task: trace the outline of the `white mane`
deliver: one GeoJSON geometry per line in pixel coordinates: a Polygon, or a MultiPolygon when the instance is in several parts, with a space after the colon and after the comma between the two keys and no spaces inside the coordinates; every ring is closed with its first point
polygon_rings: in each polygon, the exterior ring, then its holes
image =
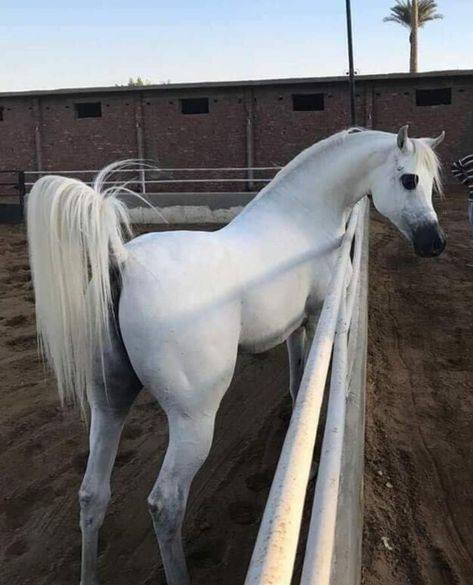
{"type": "MultiPolygon", "coordinates": [[[[270,189],[274,188],[282,181],[286,180],[296,171],[301,169],[302,166],[307,167],[311,160],[319,161],[321,156],[328,154],[332,154],[333,150],[343,145],[350,136],[357,135],[361,133],[367,137],[371,136],[391,136],[395,138],[394,134],[382,131],[371,130],[360,127],[350,127],[339,132],[310,146],[301,152],[278,172],[270,183],[263,188],[255,199],[258,199],[270,189]]],[[[426,168],[433,178],[435,188],[442,197],[443,193],[441,175],[441,167],[439,159],[434,151],[425,140],[419,139],[411,138],[414,148],[414,154],[416,158],[416,168],[419,169],[422,167],[426,168]]]]}
{"type": "MultiPolygon", "coordinates": [[[[351,128],[339,132],[308,147],[300,153],[279,171],[270,184],[272,187],[282,180],[286,178],[297,169],[306,164],[309,160],[331,151],[345,142],[346,138],[355,130],[351,128]]],[[[265,186],[261,193],[266,190],[265,186]]]]}

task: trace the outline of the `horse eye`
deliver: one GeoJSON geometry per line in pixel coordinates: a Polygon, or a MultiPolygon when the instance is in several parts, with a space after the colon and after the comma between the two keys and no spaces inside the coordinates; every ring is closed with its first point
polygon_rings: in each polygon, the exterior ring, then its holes
{"type": "Polygon", "coordinates": [[[413,190],[417,187],[419,180],[419,179],[418,175],[414,174],[403,174],[401,177],[401,182],[405,189],[409,190],[413,190]]]}

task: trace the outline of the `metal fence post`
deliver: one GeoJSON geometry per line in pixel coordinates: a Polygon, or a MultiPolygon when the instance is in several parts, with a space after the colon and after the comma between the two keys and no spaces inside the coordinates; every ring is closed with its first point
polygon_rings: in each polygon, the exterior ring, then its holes
{"type": "Polygon", "coordinates": [[[19,197],[20,211],[22,216],[24,217],[24,200],[26,192],[26,188],[25,171],[18,171],[18,185],[19,197]]]}

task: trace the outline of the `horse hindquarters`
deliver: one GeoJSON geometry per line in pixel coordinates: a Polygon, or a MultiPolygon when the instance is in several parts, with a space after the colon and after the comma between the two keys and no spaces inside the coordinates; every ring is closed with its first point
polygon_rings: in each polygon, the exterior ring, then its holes
{"type": "Polygon", "coordinates": [[[123,337],[132,365],[146,388],[157,399],[167,416],[169,427],[169,443],[160,472],[148,499],[149,507],[164,566],[168,585],[187,585],[189,580],[182,543],[182,528],[189,492],[194,476],[206,460],[212,444],[215,417],[222,398],[229,386],[234,372],[237,354],[239,330],[239,321],[238,305],[220,307],[204,315],[193,315],[183,321],[174,318],[171,322],[149,320],[145,324],[137,315],[138,299],[130,288],[125,287],[120,306],[120,320],[123,337]]]}

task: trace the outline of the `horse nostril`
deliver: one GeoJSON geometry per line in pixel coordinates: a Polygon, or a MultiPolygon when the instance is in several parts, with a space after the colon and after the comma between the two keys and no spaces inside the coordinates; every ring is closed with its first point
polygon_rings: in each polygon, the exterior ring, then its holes
{"type": "Polygon", "coordinates": [[[433,247],[433,252],[436,254],[440,254],[444,249],[446,244],[446,240],[441,235],[434,240],[433,247]]]}
{"type": "Polygon", "coordinates": [[[430,257],[439,256],[443,251],[446,245],[446,238],[443,231],[441,229],[437,224],[423,224],[413,231],[413,241],[416,252],[419,256],[426,257],[430,257]]]}

